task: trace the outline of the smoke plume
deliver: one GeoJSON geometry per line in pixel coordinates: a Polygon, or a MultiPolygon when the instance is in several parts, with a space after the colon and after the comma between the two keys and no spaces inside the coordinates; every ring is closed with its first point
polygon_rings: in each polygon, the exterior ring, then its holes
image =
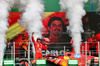
{"type": "Polygon", "coordinates": [[[8,26],[9,26],[7,21],[9,20],[7,19],[9,14],[10,7],[12,7],[13,3],[13,1],[11,0],[0,0],[0,66],[4,66],[2,65],[3,61],[4,51],[6,46],[5,42],[6,36],[6,31],[8,30],[8,26]]]}
{"type": "MultiPolygon", "coordinates": [[[[22,0],[21,2],[22,5],[26,4],[28,6],[25,6],[25,12],[23,13],[21,18],[22,20],[18,22],[24,27],[26,27],[27,30],[31,40],[32,36],[31,38],[32,34],[33,31],[34,33],[34,37],[36,41],[37,37],[41,37],[40,38],[42,37],[41,30],[42,26],[43,27],[41,20],[41,15],[44,11],[44,6],[42,0],[27,0],[27,3],[24,2],[24,4],[22,0]]],[[[34,44],[32,44],[33,46],[33,50],[34,48],[34,44]]],[[[22,7],[22,9],[23,9],[23,8],[22,7]]]]}
{"type": "Polygon", "coordinates": [[[83,15],[84,17],[85,14],[85,10],[83,9],[84,5],[84,2],[87,2],[89,0],[60,0],[59,4],[60,4],[62,9],[66,10],[67,14],[66,12],[66,15],[69,20],[69,26],[67,28],[68,32],[71,32],[69,33],[73,40],[73,44],[75,52],[75,53],[80,54],[80,45],[82,40],[81,37],[81,33],[84,32],[82,25],[83,27],[82,23],[82,19],[81,21],[83,15]]]}
{"type": "MultiPolygon", "coordinates": [[[[31,39],[32,33],[33,32],[35,32],[34,36],[36,41],[37,36],[38,37],[42,37],[41,32],[42,25],[41,18],[41,13],[45,12],[44,11],[44,6],[42,0],[0,0],[0,39],[1,37],[0,42],[0,48],[1,46],[0,51],[0,55],[1,53],[0,58],[0,66],[2,66],[3,60],[4,50],[6,45],[5,42],[6,36],[6,32],[8,29],[8,25],[9,27],[7,20],[8,22],[7,16],[8,18],[10,7],[20,8],[19,9],[20,11],[24,11],[24,13],[22,15],[22,19],[19,23],[24,27],[26,27],[30,37],[31,39]]],[[[34,46],[33,47],[34,49],[34,46]]]]}

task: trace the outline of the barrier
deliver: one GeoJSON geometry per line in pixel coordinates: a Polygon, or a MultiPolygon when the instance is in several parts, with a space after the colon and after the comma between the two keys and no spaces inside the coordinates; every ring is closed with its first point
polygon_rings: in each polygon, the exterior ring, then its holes
{"type": "MultiPolygon", "coordinates": [[[[19,51],[20,47],[18,47],[14,44],[18,44],[19,46],[19,43],[17,43],[13,42],[13,47],[11,49],[11,58],[6,58],[9,59],[13,59],[14,61],[13,60],[14,66],[19,63],[16,63],[16,58],[22,59],[20,58],[19,57],[20,53],[20,49],[19,51]]],[[[90,58],[87,58],[88,53],[89,51],[89,56],[91,56],[91,51],[87,50],[88,46],[87,48],[87,42],[85,42],[85,46],[82,46],[81,54],[85,55],[85,58],[82,59],[85,59],[85,66],[89,65],[89,64],[86,60],[90,58]],[[85,51],[84,49],[85,47],[85,51]],[[84,52],[85,52],[85,53],[84,54],[84,52]]],[[[34,60],[34,58],[29,55],[33,55],[32,50],[29,48],[33,48],[29,45],[31,44],[29,41],[28,51],[29,52],[25,54],[28,54],[25,56],[27,56],[26,60],[28,61],[28,65],[32,65],[31,64],[30,60],[34,60]]],[[[67,51],[66,47],[68,46],[66,45],[67,46],[63,46],[63,50],[64,50],[63,53],[64,51],[63,57],[65,54],[65,52],[68,52],[70,51],[67,51]]],[[[46,53],[42,56],[44,56],[48,55],[48,50],[47,50],[43,53],[46,53]]],[[[54,52],[60,53],[62,52],[53,51],[49,53],[52,53],[57,54],[54,52]]],[[[99,49],[100,51],[99,46],[99,41],[98,44],[98,52],[100,52],[99,49]]],[[[98,53],[98,58],[100,58],[100,53],[98,53]]],[[[62,47],[58,47],[58,48],[62,48],[62,47]]],[[[6,53],[4,54],[8,54],[10,53],[6,53]]],[[[99,63],[100,65],[100,60],[99,63]]],[[[59,45],[59,44],[58,43],[58,45],[59,45]]],[[[54,46],[54,48],[55,48],[55,47],[54,46]]],[[[59,57],[59,54],[58,55],[59,57]]],[[[20,61],[20,60],[19,59],[19,61],[20,61]]]]}

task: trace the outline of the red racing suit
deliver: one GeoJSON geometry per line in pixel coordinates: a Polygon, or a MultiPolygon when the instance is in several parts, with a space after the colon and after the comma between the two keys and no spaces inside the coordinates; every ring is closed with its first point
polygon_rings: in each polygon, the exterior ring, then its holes
{"type": "Polygon", "coordinates": [[[98,41],[100,42],[100,33],[95,36],[98,41]]]}
{"type": "Polygon", "coordinates": [[[97,43],[97,39],[96,38],[92,39],[94,38],[90,38],[88,41],[89,47],[89,51],[90,49],[92,56],[94,54],[95,57],[96,55],[96,47],[98,44],[97,43]]]}
{"type": "Polygon", "coordinates": [[[96,47],[97,43],[97,39],[96,38],[94,39],[90,38],[88,41],[89,46],[92,47],[96,47]]]}
{"type": "Polygon", "coordinates": [[[42,59],[42,49],[47,50],[47,46],[42,45],[42,44],[35,41],[33,36],[32,35],[32,40],[35,46],[35,59],[42,59]]]}

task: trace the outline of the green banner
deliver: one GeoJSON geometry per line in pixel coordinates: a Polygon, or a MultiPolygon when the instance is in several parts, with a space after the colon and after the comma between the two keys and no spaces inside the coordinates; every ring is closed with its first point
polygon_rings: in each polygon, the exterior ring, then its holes
{"type": "MultiPolygon", "coordinates": [[[[60,11],[60,7],[59,2],[61,0],[44,0],[45,10],[45,12],[59,12],[60,11]]],[[[87,1],[89,2],[85,3],[85,7],[83,8],[87,11],[85,12],[96,12],[98,8],[98,1],[100,0],[89,0],[87,1]]],[[[18,9],[16,8],[12,8],[11,12],[18,12],[18,9]]],[[[73,7],[74,9],[74,4],[73,7]]]]}

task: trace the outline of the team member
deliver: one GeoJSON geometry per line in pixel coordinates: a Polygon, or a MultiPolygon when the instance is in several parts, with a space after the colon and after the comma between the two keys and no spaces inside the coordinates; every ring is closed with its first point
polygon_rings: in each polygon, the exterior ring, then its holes
{"type": "Polygon", "coordinates": [[[89,47],[89,49],[93,55],[93,52],[95,57],[96,55],[96,51],[97,39],[95,38],[95,34],[92,34],[92,39],[91,37],[88,41],[89,47]]]}
{"type": "MultiPolygon", "coordinates": [[[[35,46],[35,59],[42,59],[42,49],[47,50],[47,45],[46,44],[42,45],[41,43],[41,39],[39,38],[37,38],[37,43],[34,39],[34,36],[32,36],[32,38],[32,40],[35,46]]],[[[34,33],[33,31],[32,35],[34,34],[34,33]]]]}
{"type": "Polygon", "coordinates": [[[26,37],[23,33],[22,37],[22,41],[21,39],[19,45],[21,47],[20,50],[21,55],[20,53],[21,57],[25,57],[24,54],[24,52],[27,52],[28,42],[29,41],[24,38],[26,37]]]}

